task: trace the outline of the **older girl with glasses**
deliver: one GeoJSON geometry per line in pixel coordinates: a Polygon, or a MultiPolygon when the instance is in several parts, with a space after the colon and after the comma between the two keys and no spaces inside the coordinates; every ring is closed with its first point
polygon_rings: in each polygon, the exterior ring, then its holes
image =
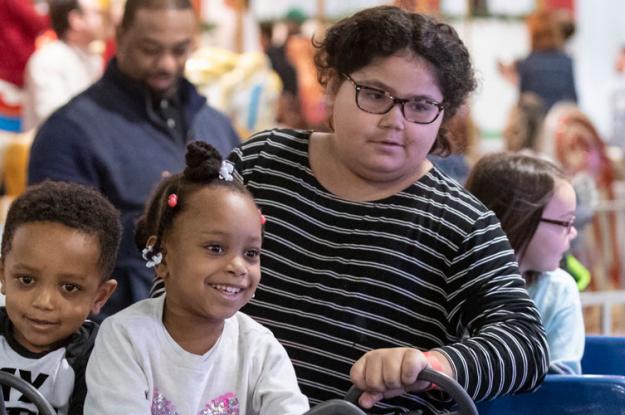
{"type": "Polygon", "coordinates": [[[483,157],[474,167],[467,181],[467,188],[496,214],[515,252],[521,273],[526,279],[528,292],[538,307],[545,327],[550,351],[550,373],[577,374],[581,373],[580,363],[584,348],[585,332],[579,295],[575,280],[558,266],[563,255],[569,248],[570,243],[578,234],[573,224],[575,219],[576,197],[572,186],[562,171],[550,162],[530,156],[510,153],[501,153],[483,157]]]}
{"type": "Polygon", "coordinates": [[[429,366],[458,380],[474,399],[485,399],[508,393],[531,390],[542,380],[547,368],[547,347],[538,312],[524,289],[512,250],[494,215],[426,159],[429,153],[444,153],[448,147],[445,126],[476,85],[468,51],[452,27],[430,18],[387,5],[362,11],[335,24],[317,46],[316,62],[320,81],[326,88],[331,133],[278,129],[259,133],[235,149],[230,158],[235,166],[235,176],[249,188],[267,219],[264,232],[262,264],[263,279],[246,312],[268,327],[285,346],[295,366],[300,386],[313,404],[342,396],[353,382],[365,391],[359,404],[380,413],[395,413],[420,407],[426,414],[443,412],[449,404],[428,392],[405,395],[406,391],[424,392],[428,385],[415,379],[422,369],[429,366]]]}

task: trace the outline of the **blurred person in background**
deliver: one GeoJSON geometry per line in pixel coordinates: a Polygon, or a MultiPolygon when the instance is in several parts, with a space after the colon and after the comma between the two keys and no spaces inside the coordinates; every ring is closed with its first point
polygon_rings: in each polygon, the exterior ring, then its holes
{"type": "Polygon", "coordinates": [[[543,143],[542,141],[543,125],[546,111],[543,103],[539,96],[532,92],[527,92],[522,94],[514,107],[510,110],[506,124],[503,131],[504,145],[505,149],[513,152],[522,151],[536,153],[542,152],[543,143]]]}
{"type": "MultiPolygon", "coordinates": [[[[301,110],[297,71],[295,65],[287,55],[286,44],[291,36],[299,33],[299,29],[295,32],[290,29],[285,30],[287,35],[285,41],[274,41],[274,24],[269,22],[261,24],[261,40],[264,51],[271,63],[272,68],[280,78],[283,87],[278,106],[277,122],[282,125],[294,128],[304,128],[305,126],[302,116],[301,110]]],[[[294,27],[285,25],[285,28],[294,27]]]]}
{"type": "Polygon", "coordinates": [[[144,203],[155,186],[163,177],[183,169],[186,144],[193,139],[208,141],[222,154],[227,154],[240,140],[227,117],[208,105],[205,99],[183,75],[186,62],[194,47],[197,24],[197,18],[190,0],[127,0],[122,21],[117,32],[117,56],[109,64],[101,79],[51,115],[42,125],[37,134],[31,150],[29,166],[29,183],[37,183],[47,179],[82,183],[100,190],[122,213],[123,237],[114,274],[119,287],[100,315],[106,316],[148,296],[152,276],[134,242],[135,222],[142,212],[144,203]]]}
{"type": "Polygon", "coordinates": [[[530,15],[527,20],[528,31],[530,38],[531,51],[528,56],[511,64],[498,63],[498,68],[503,77],[512,83],[518,85],[519,93],[532,92],[538,95],[545,105],[546,110],[550,109],[556,102],[563,101],[577,102],[577,97],[572,58],[563,50],[565,38],[565,34],[571,35],[570,28],[567,32],[554,11],[540,10],[530,15]]]}
{"type": "MultiPolygon", "coordinates": [[[[49,27],[49,19],[44,10],[38,10],[30,0],[1,0],[0,5],[0,48],[2,55],[0,59],[0,133],[4,132],[19,133],[22,129],[23,78],[27,61],[35,49],[38,36],[49,27]]],[[[0,206],[0,211],[4,209],[0,206]]]]}
{"type": "Polygon", "coordinates": [[[49,27],[49,18],[36,10],[31,0],[1,0],[0,5],[0,44],[4,58],[0,60],[0,79],[20,88],[23,86],[23,75],[28,59],[35,49],[35,42],[38,35],[49,27]]]}
{"type": "Polygon", "coordinates": [[[30,58],[26,68],[25,78],[24,129],[36,128],[55,110],[66,103],[74,96],[89,86],[102,75],[103,63],[100,51],[94,51],[93,42],[102,38],[103,30],[102,11],[98,0],[49,0],[49,14],[57,39],[40,47],[30,58]]]}
{"type": "Polygon", "coordinates": [[[327,116],[324,91],[318,80],[314,62],[315,48],[312,41],[322,39],[322,33],[326,29],[318,28],[315,40],[311,39],[312,33],[302,31],[305,24],[309,22],[313,25],[314,21],[310,20],[305,12],[297,8],[290,8],[284,18],[287,35],[284,43],[287,58],[295,68],[297,79],[298,103],[304,127],[320,130],[327,130],[326,124],[327,116]]]}
{"type": "Polygon", "coordinates": [[[479,131],[473,120],[469,106],[465,103],[460,107],[458,111],[449,121],[447,126],[447,130],[450,140],[450,151],[448,155],[444,156],[430,154],[427,158],[445,173],[462,185],[465,183],[471,167],[474,163],[477,157],[479,142],[479,131]]]}

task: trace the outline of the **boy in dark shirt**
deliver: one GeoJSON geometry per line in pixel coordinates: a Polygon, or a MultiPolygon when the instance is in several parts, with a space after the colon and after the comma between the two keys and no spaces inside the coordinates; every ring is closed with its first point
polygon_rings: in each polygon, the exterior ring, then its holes
{"type": "MultiPolygon", "coordinates": [[[[13,202],[8,213],[1,244],[0,275],[6,306],[0,309],[0,369],[26,380],[38,389],[56,410],[59,415],[81,414],[86,392],[84,373],[97,331],[97,324],[85,320],[90,313],[97,314],[116,288],[116,281],[110,278],[118,251],[121,229],[118,211],[98,192],[82,185],[48,181],[31,188],[13,202]]],[[[5,405],[10,413],[37,413],[34,405],[15,389],[4,393],[5,405]]]]}

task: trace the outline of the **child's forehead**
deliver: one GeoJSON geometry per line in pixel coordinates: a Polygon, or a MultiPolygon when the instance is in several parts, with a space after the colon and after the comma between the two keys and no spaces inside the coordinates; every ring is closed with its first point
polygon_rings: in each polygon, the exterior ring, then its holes
{"type": "Polygon", "coordinates": [[[15,235],[19,233],[28,238],[38,237],[41,235],[61,235],[66,236],[70,235],[90,240],[94,242],[98,242],[98,237],[96,233],[87,229],[58,221],[42,220],[34,220],[20,223],[15,226],[14,231],[13,239],[15,239],[15,235]]]}
{"type": "Polygon", "coordinates": [[[186,231],[207,228],[213,228],[217,225],[227,228],[245,221],[248,225],[252,221],[257,222],[260,229],[260,214],[252,197],[248,194],[226,186],[210,186],[192,194],[183,202],[183,210],[174,220],[177,226],[182,224],[186,231]]]}
{"type": "MultiPolygon", "coordinates": [[[[97,235],[62,223],[49,221],[36,221],[22,223],[15,227],[11,240],[6,242],[10,244],[10,249],[6,252],[4,260],[17,255],[24,257],[39,255],[43,261],[47,258],[51,261],[60,258],[64,258],[68,261],[79,261],[83,263],[94,263],[99,265],[101,252],[99,239],[97,235]]],[[[73,263],[67,263],[69,267],[73,263]]]]}
{"type": "Polygon", "coordinates": [[[75,249],[75,244],[68,249],[68,245],[59,246],[55,251],[51,244],[39,244],[25,249],[20,241],[16,239],[17,243],[13,245],[3,259],[4,271],[7,278],[23,275],[32,277],[41,283],[58,285],[71,282],[87,286],[99,286],[106,278],[98,251],[91,246],[86,246],[82,249],[75,249]]]}
{"type": "Polygon", "coordinates": [[[203,187],[192,193],[187,198],[187,203],[189,207],[201,210],[205,210],[207,206],[212,207],[217,210],[222,209],[226,209],[233,204],[240,206],[255,206],[252,196],[232,186],[216,185],[203,187]]]}

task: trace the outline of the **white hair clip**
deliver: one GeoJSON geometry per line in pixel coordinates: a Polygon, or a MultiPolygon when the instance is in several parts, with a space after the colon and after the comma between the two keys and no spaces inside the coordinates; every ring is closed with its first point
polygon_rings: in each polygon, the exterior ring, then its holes
{"type": "Polygon", "coordinates": [[[222,180],[227,181],[231,181],[233,180],[233,176],[234,166],[230,161],[224,160],[223,159],[219,172],[219,178],[222,180]]]}
{"type": "Polygon", "coordinates": [[[143,259],[147,262],[145,264],[147,268],[152,268],[161,263],[162,259],[162,254],[163,253],[159,252],[156,254],[152,254],[153,250],[153,246],[151,245],[147,245],[142,251],[142,255],[143,259]]]}

